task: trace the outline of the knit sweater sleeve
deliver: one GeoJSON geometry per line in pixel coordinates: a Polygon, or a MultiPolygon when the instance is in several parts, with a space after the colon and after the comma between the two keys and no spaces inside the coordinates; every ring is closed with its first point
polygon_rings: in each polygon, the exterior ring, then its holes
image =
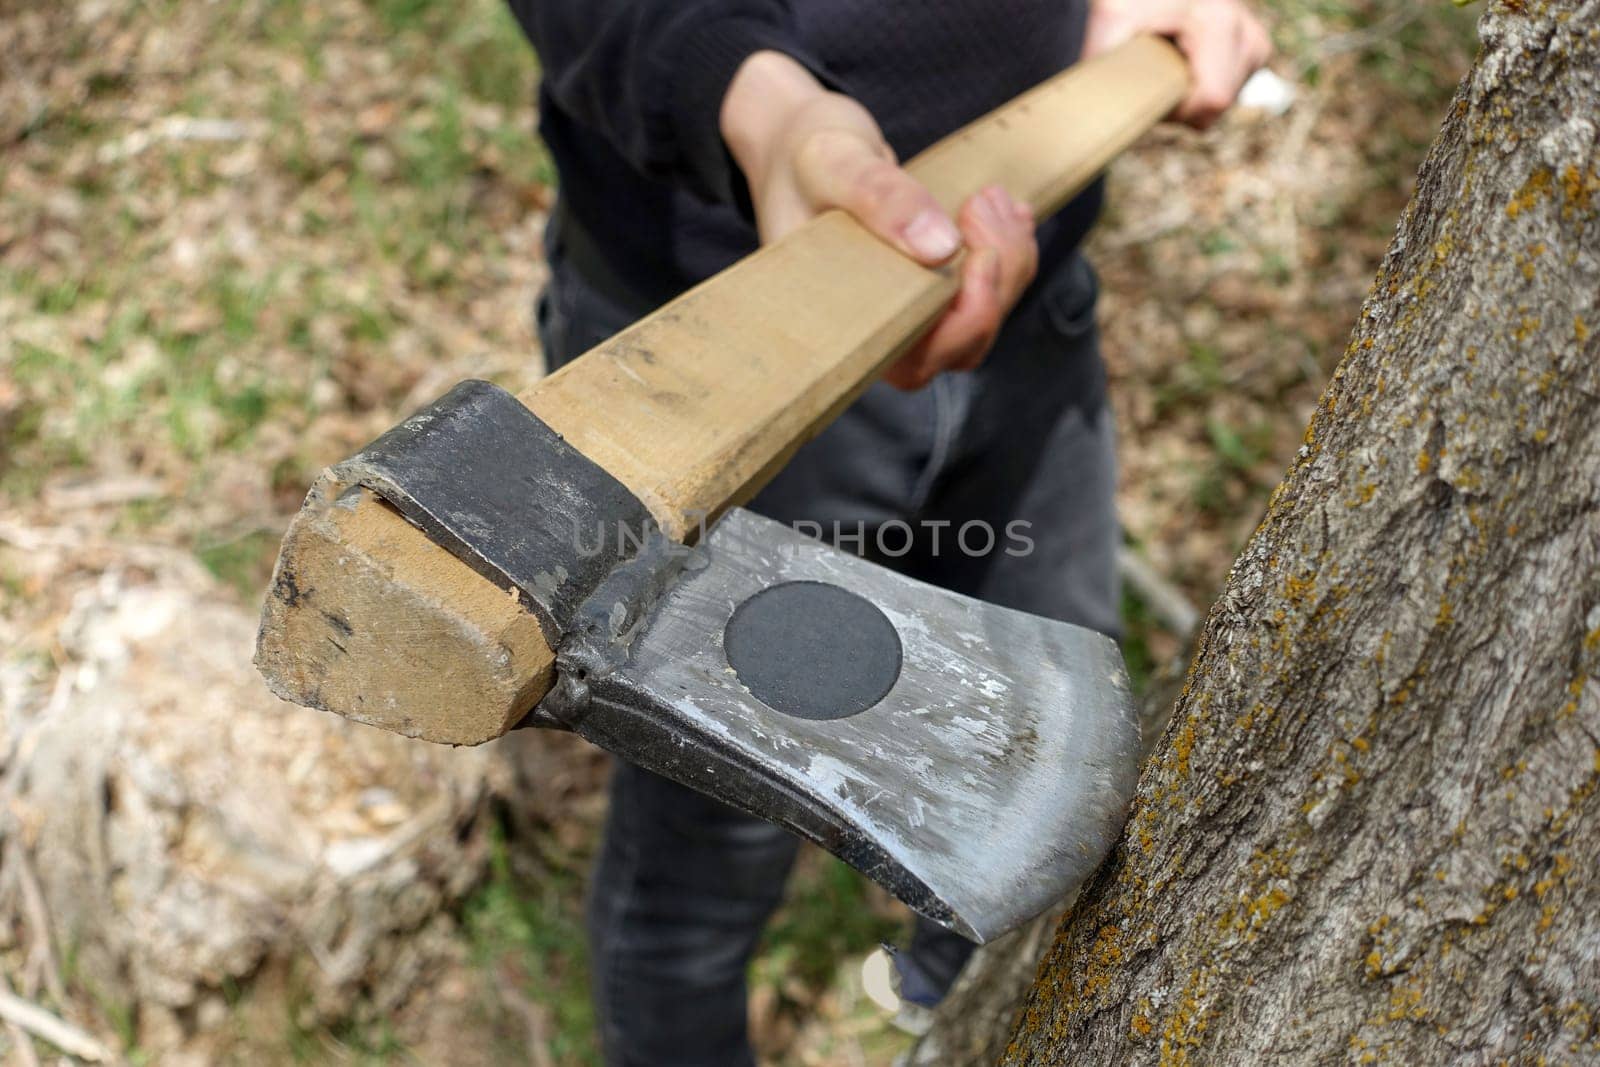
{"type": "Polygon", "coordinates": [[[800,45],[786,0],[510,0],[511,8],[533,44],[542,65],[545,95],[574,119],[606,139],[625,160],[650,177],[683,185],[706,199],[738,204],[746,198],[744,183],[723,142],[719,122],[722,99],[738,67],[750,54],[767,49],[785,52],[816,72],[822,68],[800,45]]]}

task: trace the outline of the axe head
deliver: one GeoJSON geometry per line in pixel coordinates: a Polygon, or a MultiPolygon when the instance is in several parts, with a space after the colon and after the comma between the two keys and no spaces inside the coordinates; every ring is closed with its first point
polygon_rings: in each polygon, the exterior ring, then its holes
{"type": "Polygon", "coordinates": [[[679,555],[672,578],[644,597],[624,579],[600,586],[556,663],[562,680],[535,712],[533,724],[566,726],[618,755],[793,830],[834,853],[934,920],[980,944],[1015,927],[1062,899],[1097,865],[1118,837],[1136,779],[1139,728],[1116,642],[1090,630],[994,606],[913,580],[735,508],[692,550],[663,541],[639,556],[635,574],[661,574],[661,555],[679,555]]]}
{"type": "Polygon", "coordinates": [[[1100,862],[1118,836],[1137,777],[1139,726],[1116,642],[1091,630],[987,604],[913,580],[735,508],[690,549],[659,534],[638,499],[501,390],[467,381],[330,472],[315,493],[336,501],[358,485],[376,491],[437,542],[513,593],[539,620],[556,652],[557,682],[523,724],[572,730],[619,756],[791,829],[838,855],[925,915],[980,943],[1021,924],[1064,897],[1100,862]]]}

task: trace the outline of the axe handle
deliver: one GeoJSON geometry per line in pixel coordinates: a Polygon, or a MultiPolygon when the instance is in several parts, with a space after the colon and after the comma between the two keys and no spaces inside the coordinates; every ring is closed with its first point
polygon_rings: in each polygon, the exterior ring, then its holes
{"type": "Polygon", "coordinates": [[[1188,63],[1169,41],[1152,36],[1140,36],[1108,53],[1076,65],[927,148],[908,163],[906,168],[929,188],[952,215],[968,197],[987,184],[1001,183],[1014,198],[1028,202],[1041,220],[1063,207],[1129,146],[1181,103],[1189,88],[1188,63]]]}
{"type": "MultiPolygon", "coordinates": [[[[702,524],[757,491],[797,449],[848,405],[938,316],[957,287],[957,268],[924,269],[878,240],[841,212],[829,212],[715,276],[519,395],[530,410],[637,495],[668,534],[690,540],[702,524]]],[[[487,741],[512,727],[550,687],[554,657],[536,622],[510,597],[441,548],[364,489],[338,507],[310,499],[287,533],[264,610],[256,662],[278,695],[412,736],[457,744],[487,741]]],[[[1188,84],[1187,64],[1167,42],[1144,36],[1062,73],[928,149],[907,166],[950,211],[983,185],[999,182],[1043,217],[1057,209],[1182,99],[1188,84]]]]}
{"type": "MultiPolygon", "coordinates": [[[[840,412],[939,315],[957,287],[958,266],[928,270],[906,259],[839,211],[827,213],[698,286],[518,396],[532,411],[639,496],[668,534],[691,538],[699,524],[753,495],[801,445],[840,412]]],[[[1143,36],[1057,76],[932,146],[907,165],[951,213],[983,185],[999,183],[1045,218],[1087,185],[1112,159],[1177,104],[1188,88],[1188,66],[1169,42],[1143,36]]]]}

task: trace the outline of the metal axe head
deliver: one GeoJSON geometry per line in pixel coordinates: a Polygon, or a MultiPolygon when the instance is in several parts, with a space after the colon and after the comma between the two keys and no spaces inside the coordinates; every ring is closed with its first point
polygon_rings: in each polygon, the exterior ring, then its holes
{"type": "Polygon", "coordinates": [[[918,911],[980,943],[1019,925],[1059,900],[1095,867],[1117,838],[1136,779],[1138,726],[1117,644],[1097,632],[976,601],[905,577],[735,508],[693,550],[660,541],[599,590],[556,662],[562,681],[535,713],[536,721],[564,725],[619,755],[791,829],[842,857],[918,911]],[[664,566],[672,574],[656,597],[642,596],[625,575],[660,575],[664,566]]]}
{"type": "Polygon", "coordinates": [[[315,494],[340,502],[362,487],[379,493],[430,537],[512,592],[541,622],[555,650],[556,683],[524,724],[573,730],[617,755],[792,829],[838,855],[925,915],[980,943],[1017,926],[1061,898],[1094,868],[1116,839],[1137,777],[1138,725],[1116,642],[1094,631],[979,602],[905,577],[735,508],[691,548],[662,536],[636,498],[509,396],[489,384],[469,381],[331,471],[315,494]]]}

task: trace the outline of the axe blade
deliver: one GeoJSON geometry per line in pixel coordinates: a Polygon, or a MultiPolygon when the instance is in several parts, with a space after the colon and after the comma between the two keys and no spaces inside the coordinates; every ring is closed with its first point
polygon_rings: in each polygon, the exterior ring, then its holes
{"type": "Polygon", "coordinates": [[[924,915],[981,944],[1021,924],[1064,897],[1097,866],[1119,835],[1138,774],[1139,729],[1124,665],[1115,641],[1091,630],[988,604],[915,581],[736,508],[693,551],[647,611],[598,589],[601,640],[568,642],[557,662],[563,681],[534,714],[534,725],[563,725],[625,758],[797,832],[841,857],[924,915]]]}

